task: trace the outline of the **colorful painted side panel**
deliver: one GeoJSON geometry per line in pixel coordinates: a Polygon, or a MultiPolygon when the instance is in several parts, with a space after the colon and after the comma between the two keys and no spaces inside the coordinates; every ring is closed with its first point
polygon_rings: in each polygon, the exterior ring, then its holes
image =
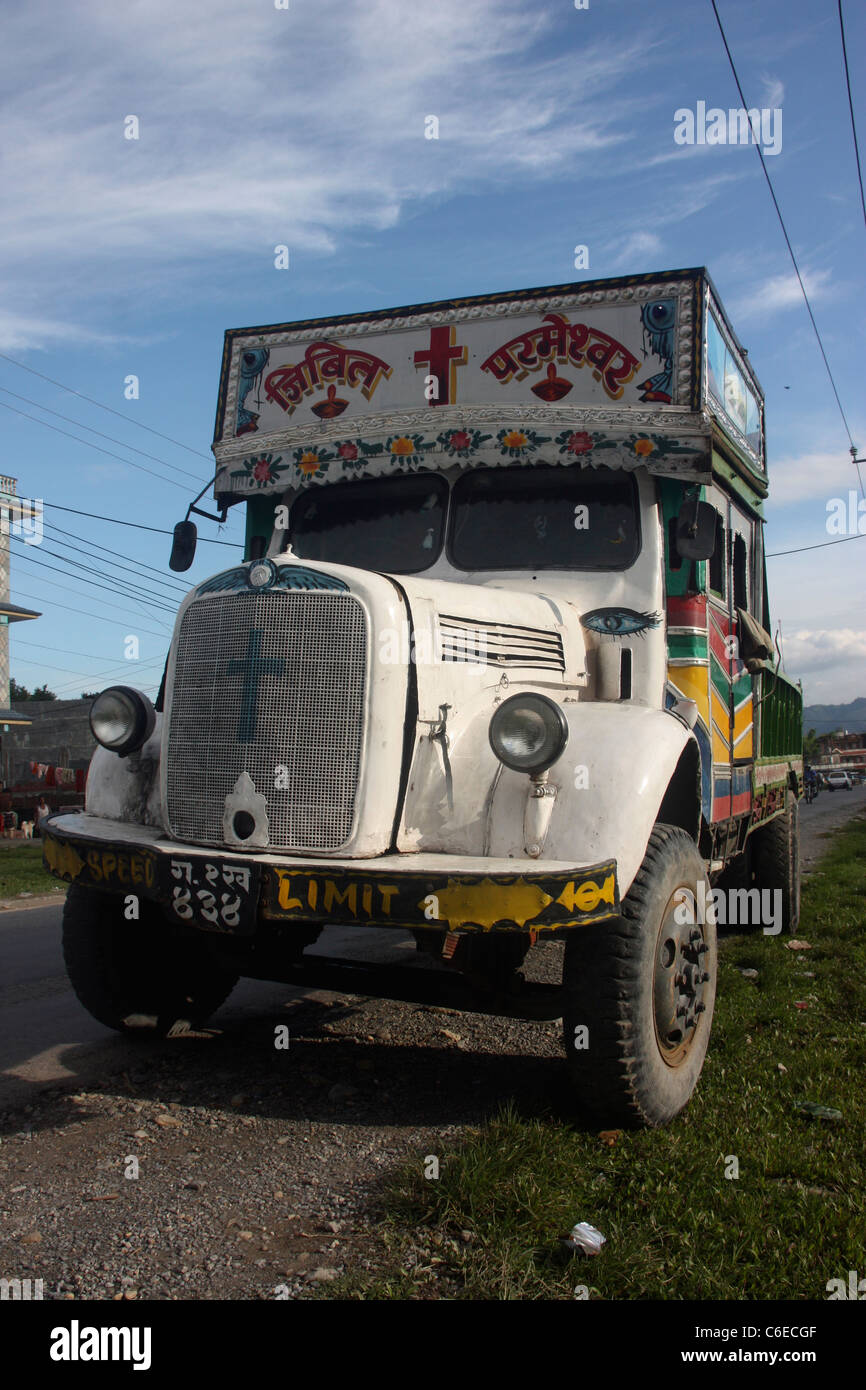
{"type": "Polygon", "coordinates": [[[803,759],[799,756],[794,756],[783,761],[777,761],[768,759],[756,761],[753,771],[753,784],[754,796],[752,808],[750,830],[785,810],[787,793],[795,780],[798,799],[803,793],[803,759]]]}
{"type": "Polygon", "coordinates": [[[708,604],[708,628],[713,752],[718,784],[714,798],[713,821],[750,813],[752,805],[751,767],[754,757],[754,699],[752,678],[739,657],[735,631],[727,612],[722,606],[710,600],[708,604]]]}
{"type": "Polygon", "coordinates": [[[695,732],[701,752],[703,814],[710,824],[750,813],[753,800],[752,777],[754,738],[752,679],[734,652],[728,615],[702,595],[669,596],[667,601],[668,705],[681,698],[693,700],[699,709],[695,732]]]}
{"type": "Polygon", "coordinates": [[[675,596],[669,593],[667,600],[667,637],[668,655],[666,705],[670,706],[680,699],[692,700],[697,707],[698,715],[694,730],[701,756],[702,812],[708,823],[712,818],[714,796],[713,765],[707,635],[707,598],[702,595],[675,596]]]}

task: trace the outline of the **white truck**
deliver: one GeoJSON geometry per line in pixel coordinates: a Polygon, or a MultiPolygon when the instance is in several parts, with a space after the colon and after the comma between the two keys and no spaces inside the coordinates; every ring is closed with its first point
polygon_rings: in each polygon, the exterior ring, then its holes
{"type": "MultiPolygon", "coordinates": [[[[214,448],[218,515],[246,503],[245,558],[192,588],[180,609],[156,705],[131,687],[113,686],[94,700],[90,722],[99,744],[88,777],[86,811],[44,825],[46,864],[70,884],[63,931],[68,972],[83,1004],[109,1027],[181,1028],[207,1018],[242,975],[532,1019],[563,1019],[566,1056],[579,1105],[606,1123],[665,1124],[689,1101],[707,1050],[717,982],[714,913],[696,909],[719,882],[777,894],[788,929],[799,915],[798,806],[803,773],[801,695],[775,669],[762,546],[762,500],[767,494],[761,389],[704,270],[687,270],[519,291],[226,333],[214,448]],[[327,924],[413,932],[422,969],[304,954],[327,924]],[[546,939],[565,942],[560,982],[528,979],[527,953],[546,939]]],[[[173,569],[192,564],[199,496],[175,531],[173,569]]]]}

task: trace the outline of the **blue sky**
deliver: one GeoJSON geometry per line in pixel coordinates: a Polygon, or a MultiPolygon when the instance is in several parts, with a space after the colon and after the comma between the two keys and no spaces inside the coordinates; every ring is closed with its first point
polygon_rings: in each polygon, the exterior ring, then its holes
{"type": "MultiPolygon", "coordinates": [[[[72,7],[31,0],[3,17],[4,232],[0,263],[0,352],[113,408],[120,419],[0,358],[0,402],[122,456],[123,462],[2,408],[2,472],[17,477],[20,494],[84,511],[169,529],[207,478],[224,328],[574,280],[573,247],[588,245],[591,277],[707,264],[766,392],[769,466],[767,551],[798,550],[827,540],[827,503],[858,487],[847,440],[753,147],[674,144],[675,110],[740,105],[709,0],[604,0],[515,3],[510,0],[290,0],[286,11],[268,1],[80,0],[72,7]],[[290,269],[273,268],[277,244],[290,247],[290,269]],[[439,118],[439,140],[424,139],[425,116],[439,118]],[[139,377],[140,399],[124,400],[124,380],[139,377]],[[128,115],[139,117],[139,140],[123,138],[128,115]],[[144,454],[85,431],[87,425],[144,454]]],[[[801,265],[854,439],[866,455],[864,223],[860,207],[835,3],[830,0],[718,0],[749,105],[782,110],[782,149],[766,161],[801,265]]],[[[167,571],[168,538],[47,509],[43,546],[13,545],[12,601],[43,611],[41,620],[12,628],[12,673],[27,686],[45,682],[67,698],[121,679],[152,692],[158,685],[174,608],[191,580],[217,569],[238,552],[204,543],[188,579],[167,571]],[[118,591],[119,564],[152,565],[137,602],[118,591]],[[96,589],[71,576],[70,557],[95,568],[96,589]],[[124,661],[124,638],[140,636],[140,662],[124,661]]],[[[803,679],[807,702],[838,702],[866,693],[866,631],[862,595],[866,540],[769,560],[772,606],[782,625],[787,673],[803,679]]],[[[866,151],[866,79],[854,56],[866,52],[866,10],[847,0],[845,15],[858,127],[866,151]]],[[[200,536],[240,542],[240,508],[222,531],[203,521],[200,536]]]]}

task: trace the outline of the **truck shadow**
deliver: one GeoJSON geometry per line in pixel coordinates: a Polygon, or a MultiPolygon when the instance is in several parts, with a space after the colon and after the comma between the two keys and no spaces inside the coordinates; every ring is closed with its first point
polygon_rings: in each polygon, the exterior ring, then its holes
{"type": "Polygon", "coordinates": [[[174,1105],[181,1122],[185,1108],[238,1118],[357,1127],[446,1127],[480,1123],[510,1101],[526,1117],[541,1115],[581,1125],[570,1100],[558,1025],[535,1024],[371,999],[301,1000],[241,1018],[232,1018],[230,1006],[212,1019],[213,1036],[171,1039],[108,1037],[99,1050],[103,1065],[98,1081],[93,1076],[93,1044],[65,1047],[59,1056],[71,1076],[48,1090],[23,1081],[7,1090],[7,1128],[58,1127],[88,1118],[86,1098],[66,1115],[70,1091],[174,1105]],[[23,1107],[36,1103],[36,1114],[23,1116],[23,1107]]]}

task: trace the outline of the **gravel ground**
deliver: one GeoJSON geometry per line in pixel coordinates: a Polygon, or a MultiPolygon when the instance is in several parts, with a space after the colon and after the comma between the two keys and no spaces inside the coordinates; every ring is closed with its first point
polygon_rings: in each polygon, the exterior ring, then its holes
{"type": "MultiPolygon", "coordinates": [[[[415,1005],[329,996],[291,1002],[277,1021],[289,1025],[289,1049],[276,1050],[272,1018],[210,1037],[143,1042],[138,1064],[78,1093],[56,1087],[38,1092],[32,1105],[0,1115],[0,1277],[43,1280],[45,1299],[262,1299],[311,1297],[318,1285],[352,1268],[373,1269],[381,1244],[378,1228],[382,1176],[403,1159],[422,1161],[516,1093],[527,1109],[565,1104],[559,1024],[529,1024],[415,1005]]],[[[562,948],[542,948],[549,957],[562,948]]]]}
{"type": "MultiPolygon", "coordinates": [[[[377,999],[350,999],[318,992],[272,1013],[221,1028],[216,1014],[211,1037],[142,1042],[134,1065],[111,1071],[84,1091],[34,1086],[31,1104],[0,1113],[0,1278],[42,1279],[47,1299],[261,1299],[313,1297],[318,1286],[351,1269],[374,1270],[381,1253],[381,1180],[401,1160],[422,1161],[515,1096],[523,1112],[570,1112],[558,1023],[533,1024],[377,999]],[[289,1026],[289,1049],[274,1047],[276,1025],[289,1026]]],[[[802,808],[803,862],[812,869],[836,826],[865,809],[866,788],[802,808]]],[[[555,979],[563,947],[549,942],[530,955],[533,977],[555,979]]]]}

